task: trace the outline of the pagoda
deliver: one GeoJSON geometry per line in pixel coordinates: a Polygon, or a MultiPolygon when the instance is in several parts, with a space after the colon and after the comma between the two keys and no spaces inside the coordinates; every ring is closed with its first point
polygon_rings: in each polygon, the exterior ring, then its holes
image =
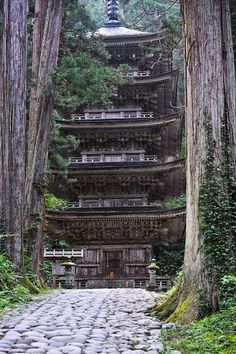
{"type": "Polygon", "coordinates": [[[185,192],[185,162],[176,158],[179,151],[182,127],[182,115],[175,110],[176,103],[178,72],[172,69],[171,52],[164,48],[164,34],[138,31],[122,26],[118,16],[118,1],[108,1],[108,22],[95,34],[101,36],[110,55],[109,65],[117,67],[121,64],[128,64],[129,68],[123,74],[133,79],[119,89],[113,100],[112,109],[106,110],[101,107],[91,107],[59,122],[61,131],[64,135],[73,134],[81,141],[78,151],[68,153],[69,169],[66,181],[59,172],[54,170],[55,180],[50,188],[56,196],[64,198],[69,201],[63,210],[47,211],[48,226],[46,231],[52,238],[65,240],[70,244],[72,249],[82,249],[80,256],[72,259],[77,264],[75,284],[79,287],[146,287],[149,277],[147,268],[153,256],[153,249],[162,244],[169,245],[183,238],[185,222],[185,208],[165,209],[161,206],[165,200],[178,196],[185,192]]]}

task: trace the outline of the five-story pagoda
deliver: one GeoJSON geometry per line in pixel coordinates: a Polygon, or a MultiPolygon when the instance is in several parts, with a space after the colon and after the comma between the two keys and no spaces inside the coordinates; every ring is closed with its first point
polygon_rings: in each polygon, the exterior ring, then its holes
{"type": "Polygon", "coordinates": [[[108,1],[108,22],[97,32],[103,39],[110,56],[110,65],[116,67],[121,64],[129,64],[129,69],[123,74],[132,77],[132,81],[121,87],[113,100],[113,108],[105,111],[102,107],[94,107],[73,115],[68,119],[60,120],[60,128],[63,133],[76,135],[80,141],[79,149],[73,156],[69,156],[68,184],[60,178],[60,174],[55,171],[56,181],[52,188],[55,194],[69,201],[65,209],[56,211],[48,211],[48,233],[51,237],[65,239],[74,249],[83,248],[83,256],[73,259],[77,264],[76,281],[77,287],[105,287],[109,286],[130,287],[146,286],[148,279],[147,267],[153,255],[153,248],[161,244],[167,245],[180,240],[184,235],[185,209],[162,209],[163,200],[182,194],[185,188],[184,162],[176,159],[179,150],[181,131],[181,115],[172,108],[176,106],[176,91],[178,72],[172,70],[171,53],[162,49],[164,41],[162,34],[143,32],[122,27],[118,17],[118,1],[108,1]]]}

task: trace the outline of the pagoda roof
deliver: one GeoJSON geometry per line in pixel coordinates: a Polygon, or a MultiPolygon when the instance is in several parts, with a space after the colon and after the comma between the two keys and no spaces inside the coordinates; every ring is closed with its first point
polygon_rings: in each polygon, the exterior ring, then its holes
{"type": "Polygon", "coordinates": [[[76,130],[79,129],[87,130],[92,129],[98,129],[98,130],[102,128],[107,130],[111,130],[115,128],[132,129],[134,127],[142,129],[143,128],[153,128],[161,126],[169,125],[181,120],[182,116],[182,112],[173,113],[165,116],[159,116],[154,114],[152,118],[144,118],[122,119],[116,118],[118,119],[97,119],[91,120],[87,119],[75,120],[70,119],[58,120],[59,128],[62,129],[76,130]]]}
{"type": "Polygon", "coordinates": [[[151,220],[160,219],[170,219],[182,217],[185,217],[186,213],[186,208],[164,209],[157,209],[155,206],[151,212],[149,208],[142,207],[140,208],[134,207],[129,211],[116,210],[115,214],[113,210],[107,210],[104,215],[104,210],[99,210],[92,209],[93,213],[93,216],[90,209],[88,212],[87,210],[83,211],[59,210],[52,210],[48,209],[46,212],[46,218],[48,221],[50,220],[67,221],[65,220],[77,221],[82,220],[86,217],[86,213],[89,214],[89,218],[90,222],[102,216],[105,219],[112,220],[116,219],[120,220],[132,218],[136,218],[139,220],[143,218],[151,220]]]}
{"type": "Polygon", "coordinates": [[[141,37],[145,36],[156,35],[155,33],[141,31],[133,29],[128,28],[123,26],[115,27],[102,27],[98,29],[96,33],[104,37],[110,38],[125,37],[134,37],[141,36],[141,37]]]}
{"type": "Polygon", "coordinates": [[[105,41],[106,45],[110,46],[117,45],[130,44],[147,43],[159,41],[163,38],[163,33],[158,33],[146,32],[128,28],[123,26],[114,26],[106,27],[106,26],[98,29],[94,34],[96,36],[100,36],[105,41]]]}
{"type": "MultiPolygon", "coordinates": [[[[129,166],[128,168],[123,166],[118,167],[114,166],[110,168],[106,166],[103,169],[103,166],[94,166],[90,169],[89,166],[85,169],[69,169],[67,173],[69,175],[67,176],[85,175],[89,174],[90,176],[95,175],[105,175],[114,173],[117,175],[145,175],[159,173],[164,173],[175,170],[180,169],[185,169],[185,159],[180,159],[182,160],[177,160],[154,165],[144,166],[129,166]]],[[[54,174],[61,174],[61,170],[54,169],[50,171],[54,174]]]]}
{"type": "Polygon", "coordinates": [[[154,244],[162,242],[173,242],[171,241],[182,239],[185,226],[185,216],[186,212],[185,208],[172,209],[168,210],[151,210],[143,208],[139,210],[131,208],[130,213],[126,210],[115,211],[114,209],[109,211],[95,210],[91,213],[91,210],[81,213],[70,211],[57,211],[47,210],[46,217],[48,223],[47,230],[48,234],[57,238],[61,238],[76,242],[77,245],[83,245],[89,242],[89,246],[93,245],[114,244],[126,244],[130,245],[140,243],[144,244],[148,243],[154,244]],[[112,237],[111,229],[116,230],[119,228],[119,237],[112,237]],[[129,225],[131,230],[127,232],[127,225],[129,225]],[[131,231],[137,229],[138,233],[131,231]],[[151,232],[144,232],[148,230],[151,232]]]}

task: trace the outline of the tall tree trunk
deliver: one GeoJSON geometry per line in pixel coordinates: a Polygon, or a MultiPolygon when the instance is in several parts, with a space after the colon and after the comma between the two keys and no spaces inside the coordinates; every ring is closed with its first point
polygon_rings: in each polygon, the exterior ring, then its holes
{"type": "Polygon", "coordinates": [[[234,58],[235,68],[236,66],[236,4],[234,0],[230,0],[231,19],[232,29],[233,44],[234,52],[234,58]]]}
{"type": "Polygon", "coordinates": [[[187,321],[198,317],[202,309],[198,298],[204,298],[210,310],[216,310],[219,305],[219,296],[218,289],[220,276],[231,269],[233,231],[229,225],[232,220],[228,220],[232,212],[230,197],[230,177],[235,177],[235,161],[236,131],[235,108],[235,77],[229,5],[228,0],[182,0],[183,32],[185,43],[186,112],[187,158],[187,202],[186,243],[184,265],[184,277],[180,302],[174,314],[169,318],[181,321],[187,321]],[[184,306],[186,314],[182,313],[184,306]]]}
{"type": "MultiPolygon", "coordinates": [[[[3,228],[3,224],[4,204],[4,182],[3,177],[4,179],[3,172],[3,150],[2,129],[2,116],[1,112],[3,112],[3,92],[2,94],[3,86],[3,81],[1,78],[0,83],[0,229],[2,232],[3,228]]],[[[3,37],[1,34],[0,41],[0,69],[2,73],[2,47],[3,37]]],[[[3,4],[1,4],[0,7],[0,12],[2,16],[3,14],[3,4]]],[[[1,25],[0,29],[2,35],[3,32],[3,24],[1,20],[0,25],[1,25]]]]}
{"type": "Polygon", "coordinates": [[[57,64],[60,34],[64,4],[64,0],[36,0],[35,5],[35,19],[33,37],[33,53],[32,66],[33,82],[31,90],[30,99],[27,158],[26,191],[26,204],[27,208],[25,217],[27,225],[29,241],[32,246],[32,262],[34,272],[39,276],[40,268],[40,257],[42,253],[44,228],[44,186],[45,182],[44,177],[45,170],[47,163],[49,141],[52,123],[51,120],[53,105],[53,96],[51,75],[57,64]]]}
{"type": "Polygon", "coordinates": [[[8,236],[6,244],[8,252],[16,266],[18,271],[22,271],[23,261],[22,253],[23,237],[24,198],[25,188],[25,147],[26,87],[27,57],[27,13],[28,5],[26,0],[5,0],[3,14],[3,32],[1,54],[1,82],[0,97],[1,103],[0,120],[1,156],[0,154],[1,178],[1,211],[5,220],[5,231],[8,236]]]}

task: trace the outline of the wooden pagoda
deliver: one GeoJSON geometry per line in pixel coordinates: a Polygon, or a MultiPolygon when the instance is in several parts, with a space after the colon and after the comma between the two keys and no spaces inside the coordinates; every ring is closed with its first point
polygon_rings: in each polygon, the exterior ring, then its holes
{"type": "Polygon", "coordinates": [[[69,201],[66,207],[62,210],[47,212],[48,228],[47,232],[51,237],[65,239],[73,249],[81,248],[84,256],[72,259],[77,263],[76,281],[77,287],[133,287],[146,286],[148,281],[147,267],[153,255],[153,248],[161,244],[168,245],[183,238],[185,215],[185,209],[163,209],[162,204],[165,200],[182,194],[185,190],[185,172],[184,161],[176,159],[179,150],[182,125],[182,116],[175,112],[178,72],[172,70],[171,53],[164,49],[164,39],[161,34],[143,32],[123,27],[118,19],[116,1],[109,1],[109,21],[96,33],[102,37],[110,54],[110,65],[116,67],[121,64],[128,64],[130,69],[123,74],[133,78],[132,82],[120,88],[118,94],[114,97],[112,109],[104,111],[102,107],[94,107],[60,121],[60,128],[63,133],[76,135],[80,141],[79,150],[68,155],[69,163],[68,177],[66,181],[61,177],[60,171],[54,171],[56,177],[51,189],[54,194],[69,201]]]}

